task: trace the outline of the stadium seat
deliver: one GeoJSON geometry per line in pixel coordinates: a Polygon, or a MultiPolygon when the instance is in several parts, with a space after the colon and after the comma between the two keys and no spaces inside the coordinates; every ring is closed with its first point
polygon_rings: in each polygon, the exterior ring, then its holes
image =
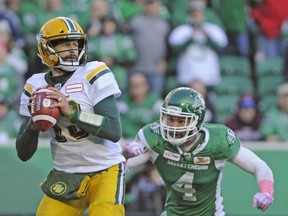
{"type": "Polygon", "coordinates": [[[168,75],[170,76],[166,76],[166,79],[164,89],[164,94],[168,93],[169,92],[175,88],[179,87],[180,85],[177,80],[177,77],[174,75],[168,75]]]}
{"type": "Polygon", "coordinates": [[[272,95],[272,94],[270,95],[264,95],[260,97],[259,106],[260,110],[265,113],[266,112],[271,108],[275,107],[277,103],[277,98],[276,94],[272,95]]]}
{"type": "Polygon", "coordinates": [[[283,83],[284,79],[284,77],[282,76],[278,76],[274,75],[272,76],[264,76],[258,77],[258,85],[257,83],[258,89],[258,93],[260,97],[267,95],[276,95],[277,89],[280,84],[283,83]]]}
{"type": "Polygon", "coordinates": [[[251,79],[250,76],[246,76],[230,75],[223,75],[221,79],[221,83],[217,86],[214,89],[217,94],[235,94],[239,95],[244,92],[253,92],[253,84],[251,79]]]}
{"type": "Polygon", "coordinates": [[[229,55],[225,56],[221,56],[220,59],[220,67],[222,76],[229,75],[237,75],[250,76],[251,74],[251,69],[250,64],[248,59],[244,57],[229,55]]]}
{"type": "Polygon", "coordinates": [[[283,67],[284,65],[283,58],[278,57],[280,58],[265,59],[267,60],[263,61],[256,62],[256,71],[257,77],[268,76],[272,76],[276,75],[283,76],[283,67]]]}
{"type": "Polygon", "coordinates": [[[234,94],[228,95],[230,94],[226,94],[224,95],[218,94],[217,96],[216,94],[215,106],[217,114],[217,120],[219,123],[223,123],[224,120],[234,112],[237,106],[237,102],[239,97],[239,95],[234,94]]]}

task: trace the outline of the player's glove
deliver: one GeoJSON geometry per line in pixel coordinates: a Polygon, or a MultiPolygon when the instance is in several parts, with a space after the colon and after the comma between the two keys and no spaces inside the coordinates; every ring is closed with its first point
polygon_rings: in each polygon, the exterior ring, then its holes
{"type": "Polygon", "coordinates": [[[273,196],[266,192],[264,193],[258,192],[254,195],[253,202],[253,207],[256,208],[260,209],[264,212],[266,211],[268,207],[272,204],[274,200],[273,196]]]}
{"type": "Polygon", "coordinates": [[[123,151],[124,149],[124,152],[134,156],[139,155],[143,153],[144,153],[145,149],[144,148],[140,143],[133,141],[125,145],[123,151]]]}

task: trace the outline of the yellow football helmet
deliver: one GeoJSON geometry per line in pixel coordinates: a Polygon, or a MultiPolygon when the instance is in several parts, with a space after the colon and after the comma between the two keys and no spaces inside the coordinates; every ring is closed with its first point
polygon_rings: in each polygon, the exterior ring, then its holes
{"type": "Polygon", "coordinates": [[[59,68],[65,71],[71,72],[76,70],[78,66],[85,65],[87,60],[87,35],[83,31],[80,25],[75,21],[70,18],[66,17],[57,17],[51,19],[44,24],[37,35],[38,47],[38,55],[41,59],[43,64],[46,64],[48,67],[59,68]],[[55,50],[53,44],[58,41],[64,41],[67,40],[73,40],[71,41],[78,40],[78,50],[79,52],[77,61],[69,62],[71,61],[64,61],[55,50]]]}

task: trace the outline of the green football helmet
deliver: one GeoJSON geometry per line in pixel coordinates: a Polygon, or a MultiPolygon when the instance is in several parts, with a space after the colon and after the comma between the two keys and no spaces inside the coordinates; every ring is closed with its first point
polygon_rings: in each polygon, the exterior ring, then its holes
{"type": "Polygon", "coordinates": [[[186,87],[181,87],[173,90],[167,95],[163,104],[160,110],[160,128],[163,139],[174,145],[178,146],[188,141],[197,134],[203,125],[205,116],[206,110],[205,102],[203,96],[197,91],[193,89],[186,87]],[[171,122],[176,121],[176,124],[171,122]]]}

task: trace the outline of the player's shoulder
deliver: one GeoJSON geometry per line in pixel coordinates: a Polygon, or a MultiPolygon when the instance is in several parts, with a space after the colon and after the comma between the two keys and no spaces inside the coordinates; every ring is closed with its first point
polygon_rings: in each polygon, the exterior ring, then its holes
{"type": "Polygon", "coordinates": [[[210,131],[216,133],[222,133],[228,130],[230,128],[228,127],[227,126],[223,124],[213,123],[205,123],[204,122],[203,127],[208,129],[210,131]]]}
{"type": "Polygon", "coordinates": [[[92,84],[98,79],[102,76],[111,72],[110,68],[103,62],[99,61],[90,61],[92,62],[88,62],[85,66],[79,68],[76,72],[76,73],[81,79],[85,78],[88,83],[92,84]]]}
{"type": "Polygon", "coordinates": [[[142,138],[140,139],[145,139],[148,143],[152,143],[156,141],[160,135],[161,138],[160,125],[158,121],[146,125],[139,130],[138,136],[142,138]]]}
{"type": "Polygon", "coordinates": [[[160,129],[160,125],[158,121],[148,124],[147,125],[143,127],[143,131],[148,135],[152,136],[156,136],[161,135],[160,129]]]}
{"type": "Polygon", "coordinates": [[[38,73],[34,74],[28,78],[26,82],[35,83],[33,82],[37,83],[41,80],[45,79],[46,72],[41,72],[43,73],[38,73]]]}
{"type": "Polygon", "coordinates": [[[209,140],[216,143],[219,143],[231,145],[237,142],[240,142],[234,131],[230,128],[223,124],[207,123],[205,123],[202,128],[202,130],[206,130],[209,135],[209,140]]]}
{"type": "Polygon", "coordinates": [[[36,90],[38,88],[43,87],[47,84],[45,80],[45,78],[46,72],[44,73],[38,73],[34,74],[26,80],[24,87],[24,93],[26,92],[28,96],[32,94],[32,92],[36,90]]]}

